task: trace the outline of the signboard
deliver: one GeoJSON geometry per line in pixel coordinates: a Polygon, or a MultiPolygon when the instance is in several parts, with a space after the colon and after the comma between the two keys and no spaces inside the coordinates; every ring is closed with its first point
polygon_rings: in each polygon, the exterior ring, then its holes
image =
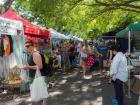
{"type": "Polygon", "coordinates": [[[14,35],[18,35],[18,31],[23,31],[23,26],[22,22],[16,21],[15,20],[11,20],[4,18],[0,17],[0,34],[14,35]]]}

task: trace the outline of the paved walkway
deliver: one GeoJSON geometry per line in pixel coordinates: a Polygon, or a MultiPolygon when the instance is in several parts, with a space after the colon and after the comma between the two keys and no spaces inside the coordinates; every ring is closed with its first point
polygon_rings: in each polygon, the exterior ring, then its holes
{"type": "MultiPolygon", "coordinates": [[[[47,105],[112,105],[113,91],[113,86],[112,84],[108,84],[106,79],[103,78],[98,76],[94,76],[90,79],[82,79],[82,77],[80,73],[79,72],[79,68],[78,70],[74,69],[73,72],[67,75],[57,74],[58,75],[57,84],[51,89],[49,89],[49,92],[50,96],[47,100],[47,105]]],[[[0,102],[0,105],[29,105],[27,102],[28,97],[24,97],[13,100],[3,103],[0,102]]],[[[128,101],[128,98],[127,101],[128,105],[137,105],[137,100],[138,100],[136,95],[132,95],[133,98],[128,101]]]]}

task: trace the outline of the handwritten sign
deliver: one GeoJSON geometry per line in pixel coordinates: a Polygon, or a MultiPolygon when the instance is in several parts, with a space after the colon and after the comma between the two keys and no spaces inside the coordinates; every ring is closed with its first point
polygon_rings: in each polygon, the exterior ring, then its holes
{"type": "Polygon", "coordinates": [[[0,17],[0,34],[14,35],[15,35],[19,34],[16,32],[19,30],[23,31],[23,26],[22,22],[13,20],[11,20],[3,18],[0,17]]]}

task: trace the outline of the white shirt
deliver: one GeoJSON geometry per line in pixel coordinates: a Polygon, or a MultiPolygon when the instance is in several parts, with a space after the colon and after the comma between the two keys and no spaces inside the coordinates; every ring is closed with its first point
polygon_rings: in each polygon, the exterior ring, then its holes
{"type": "Polygon", "coordinates": [[[127,65],[127,61],[126,57],[122,52],[118,52],[114,58],[113,59],[112,63],[111,64],[110,71],[110,75],[112,75],[114,82],[117,78],[118,79],[124,82],[128,80],[128,74],[127,65]]]}

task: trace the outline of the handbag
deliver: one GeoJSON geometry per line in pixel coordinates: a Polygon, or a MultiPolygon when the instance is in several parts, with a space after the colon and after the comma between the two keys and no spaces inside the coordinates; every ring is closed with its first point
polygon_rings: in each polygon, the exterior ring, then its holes
{"type": "Polygon", "coordinates": [[[37,102],[44,99],[48,98],[49,95],[48,94],[47,83],[46,85],[45,78],[42,76],[41,75],[40,70],[37,68],[35,76],[35,79],[34,79],[32,84],[31,85],[30,90],[31,88],[30,94],[32,102],[37,102]]]}

